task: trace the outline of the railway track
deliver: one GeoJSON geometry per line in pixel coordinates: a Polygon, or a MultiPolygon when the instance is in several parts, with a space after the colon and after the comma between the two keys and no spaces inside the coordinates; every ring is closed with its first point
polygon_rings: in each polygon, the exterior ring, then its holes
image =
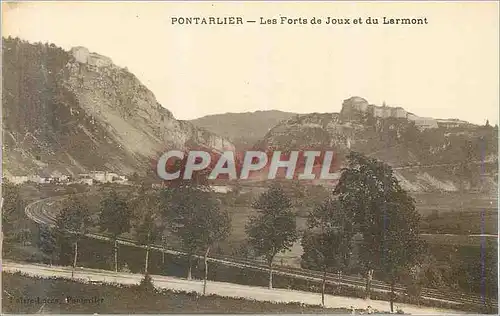
{"type": "MultiPolygon", "coordinates": [[[[482,306],[487,302],[498,307],[498,301],[489,299],[478,295],[474,295],[457,292],[445,292],[434,289],[427,288],[423,288],[421,292],[421,297],[425,299],[446,302],[459,305],[462,304],[482,306]]],[[[54,197],[36,201],[29,204],[25,209],[25,213],[30,219],[39,224],[45,225],[54,226],[56,221],[56,215],[48,209],[57,201],[63,200],[67,197],[63,196],[61,197],[54,197]]],[[[227,256],[213,256],[208,257],[208,261],[249,270],[268,271],[268,267],[264,262],[256,260],[227,256]]],[[[323,273],[318,271],[289,267],[275,266],[273,269],[274,274],[320,283],[323,277],[323,273]]],[[[364,288],[366,280],[363,277],[348,275],[339,276],[331,273],[327,273],[326,280],[328,284],[348,286],[358,288],[364,288]]],[[[166,248],[160,245],[150,245],[150,249],[178,256],[187,255],[187,253],[178,250],[166,248]]],[[[384,282],[372,280],[372,290],[379,292],[390,292],[390,286],[384,282]]],[[[137,244],[135,240],[126,238],[119,238],[117,242],[120,244],[145,249],[146,246],[137,244]]],[[[85,237],[107,241],[111,241],[110,237],[100,234],[88,233],[85,237]]],[[[401,294],[406,294],[406,288],[401,285],[396,285],[395,292],[401,294]]],[[[201,259],[204,256],[194,256],[201,259]]]]}

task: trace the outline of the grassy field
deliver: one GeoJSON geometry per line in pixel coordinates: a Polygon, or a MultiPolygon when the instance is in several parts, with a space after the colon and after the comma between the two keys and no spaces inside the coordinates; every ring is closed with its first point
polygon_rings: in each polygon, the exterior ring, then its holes
{"type": "MultiPolygon", "coordinates": [[[[421,236],[430,244],[439,244],[459,246],[481,246],[482,237],[470,237],[465,234],[478,234],[482,232],[494,235],[497,231],[497,211],[490,208],[482,213],[477,210],[472,212],[470,207],[489,206],[491,201],[483,196],[467,195],[459,198],[454,194],[445,195],[441,194],[422,194],[416,199],[418,204],[428,203],[430,210],[434,205],[440,209],[423,213],[421,225],[422,233],[433,234],[421,236]],[[453,212],[448,204],[438,205],[440,203],[446,203],[454,205],[464,205],[453,212]]],[[[245,230],[245,226],[251,216],[258,213],[251,206],[236,205],[224,205],[231,218],[231,232],[229,238],[218,246],[218,252],[230,255],[243,255],[248,251],[247,238],[245,230]]],[[[275,263],[298,267],[300,266],[300,257],[302,253],[300,242],[296,242],[290,251],[278,254],[275,263]]],[[[306,227],[306,218],[301,216],[307,213],[309,208],[303,207],[295,210],[300,215],[297,219],[297,229],[302,232],[306,227]]],[[[88,199],[90,207],[95,215],[98,211],[100,198],[88,199]]],[[[170,247],[180,246],[178,240],[166,232],[169,236],[169,243],[170,247]]],[[[485,240],[486,246],[496,246],[496,239],[488,236],[485,240]]],[[[104,196],[105,190],[97,193],[93,192],[87,193],[99,197],[104,196]]],[[[134,238],[134,232],[132,230],[123,237],[134,238]]]]}
{"type": "MultiPolygon", "coordinates": [[[[485,246],[497,248],[497,239],[494,237],[487,237],[483,238],[479,236],[468,236],[464,234],[480,234],[483,228],[485,234],[497,234],[497,212],[490,210],[481,220],[481,213],[461,212],[446,212],[438,215],[439,217],[430,219],[423,217],[421,228],[423,233],[430,233],[430,235],[422,235],[422,237],[428,244],[440,244],[452,246],[474,246],[478,247],[484,242],[485,246]]],[[[226,207],[231,217],[232,221],[232,229],[228,241],[224,242],[224,250],[230,253],[246,245],[245,241],[247,237],[245,231],[245,225],[248,221],[249,217],[257,212],[250,207],[236,206],[230,207],[226,207]]],[[[276,263],[300,267],[300,257],[303,252],[300,242],[296,242],[290,251],[283,253],[279,253],[276,258],[276,263]]],[[[297,217],[297,228],[300,232],[306,229],[306,218],[302,217],[297,217]]]]}
{"type": "Polygon", "coordinates": [[[29,203],[37,200],[55,196],[77,193],[87,192],[91,192],[94,188],[84,185],[78,184],[70,185],[42,184],[26,183],[19,186],[19,192],[22,199],[25,203],[29,203]]]}
{"type": "Polygon", "coordinates": [[[498,248],[498,239],[494,237],[469,236],[459,235],[449,235],[443,234],[437,235],[422,235],[421,237],[429,244],[435,244],[453,246],[467,246],[478,247],[478,248],[482,245],[489,248],[498,248]]]}
{"type": "Polygon", "coordinates": [[[421,218],[421,229],[422,233],[444,234],[472,235],[475,234],[491,234],[496,235],[498,232],[498,211],[489,209],[483,210],[480,209],[471,211],[441,212],[436,211],[421,218]]]}
{"type": "Polygon", "coordinates": [[[466,212],[484,210],[496,210],[497,212],[498,200],[497,195],[493,193],[459,192],[437,192],[433,193],[413,193],[412,195],[416,202],[416,207],[420,214],[425,215],[437,211],[441,213],[452,212],[466,212]]]}
{"type": "MultiPolygon", "coordinates": [[[[232,227],[230,235],[227,241],[221,243],[220,247],[225,251],[223,252],[238,255],[244,255],[244,250],[249,248],[246,243],[247,237],[245,230],[245,226],[251,216],[257,214],[256,210],[255,210],[250,207],[238,206],[232,207],[225,207],[230,215],[232,227]]],[[[283,253],[278,253],[275,259],[275,263],[279,265],[279,264],[291,266],[300,267],[300,257],[303,251],[300,242],[296,242],[293,246],[291,250],[283,253]]],[[[305,228],[305,219],[301,217],[297,217],[297,227],[299,231],[303,231],[305,228]]]]}
{"type": "MultiPolygon", "coordinates": [[[[482,257],[480,251],[481,237],[456,236],[440,234],[423,236],[431,246],[432,253],[441,262],[453,262],[461,265],[454,268],[448,278],[451,282],[457,278],[456,273],[467,276],[460,285],[462,289],[478,293],[483,290],[479,288],[482,266],[476,266],[482,257]],[[473,258],[466,258],[474,253],[473,258]]],[[[244,203],[225,207],[230,214],[232,222],[232,229],[228,240],[215,247],[211,253],[216,254],[246,256],[253,258],[250,248],[246,243],[245,226],[249,219],[256,211],[244,203]]],[[[32,236],[26,241],[12,241],[3,246],[3,256],[12,260],[38,262],[46,262],[46,258],[37,247],[38,237],[38,226],[24,216],[24,212],[20,212],[19,216],[16,220],[16,227],[28,230],[32,236]]],[[[481,220],[481,213],[473,213],[470,208],[471,204],[467,204],[462,200],[467,197],[473,199],[473,195],[462,197],[461,203],[468,206],[455,212],[447,211],[429,212],[426,221],[441,230],[448,223],[467,225],[477,227],[477,217],[493,230],[496,226],[496,210],[489,209],[481,220]]],[[[112,248],[110,244],[93,241],[81,245],[79,257],[79,262],[86,266],[98,268],[109,268],[112,264],[112,248]]],[[[166,271],[163,259],[159,253],[153,252],[151,256],[151,270],[156,265],[161,275],[165,272],[169,275],[185,276],[185,262],[175,260],[166,271]]],[[[119,253],[119,259],[129,265],[130,270],[141,271],[144,261],[144,251],[120,248],[119,253]]],[[[64,194],[57,186],[28,187],[23,188],[23,196],[27,202],[48,196],[64,194]]],[[[278,254],[274,263],[299,267],[302,250],[297,242],[290,251],[278,254]]],[[[488,258],[497,250],[496,238],[486,238],[485,246],[488,258]]],[[[427,194],[426,200],[433,203],[450,201],[456,195],[450,195],[445,199],[440,195],[431,196],[427,194]]],[[[490,204],[490,200],[476,195],[474,205],[483,207],[490,204]]],[[[169,237],[167,247],[172,248],[179,248],[179,242],[174,238],[169,237]]],[[[305,228],[305,217],[297,217],[297,226],[300,231],[305,228]]],[[[97,213],[99,198],[89,199],[92,209],[97,213]]],[[[89,187],[89,194],[93,195],[97,193],[103,194],[102,188],[89,187]]],[[[492,259],[487,259],[486,268],[495,267],[497,262],[492,259]]],[[[492,274],[488,273],[487,281],[495,279],[492,274]]],[[[216,279],[223,277],[225,273],[217,273],[216,279]]],[[[248,276],[244,275],[241,280],[248,280],[248,276]]],[[[422,194],[419,204],[425,200],[422,194]]],[[[72,254],[72,249],[67,249],[68,254],[72,254]]],[[[133,231],[126,236],[133,237],[133,231]]],[[[474,234],[475,230],[471,229],[469,233],[474,234]]],[[[64,260],[71,260],[70,256],[64,260]]],[[[265,277],[262,281],[265,286],[265,277]]]]}
{"type": "Polygon", "coordinates": [[[156,293],[147,292],[136,287],[121,287],[110,285],[100,285],[84,284],[62,279],[39,279],[17,274],[2,273],[2,284],[3,292],[2,308],[3,312],[21,314],[27,313],[90,314],[94,313],[103,314],[119,313],[124,314],[149,313],[268,313],[313,313],[344,314],[349,311],[342,309],[325,309],[319,306],[302,306],[298,304],[279,304],[241,299],[229,298],[212,295],[206,297],[184,292],[163,291],[156,293]],[[66,297],[79,298],[96,298],[92,301],[72,300],[66,303],[66,297]],[[44,299],[49,303],[42,303],[44,299]],[[42,301],[37,303],[38,298],[42,301]],[[34,302],[29,302],[30,298],[34,302]]]}

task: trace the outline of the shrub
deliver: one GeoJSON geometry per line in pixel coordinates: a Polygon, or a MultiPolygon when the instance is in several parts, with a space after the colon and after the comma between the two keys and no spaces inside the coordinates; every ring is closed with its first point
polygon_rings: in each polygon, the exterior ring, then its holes
{"type": "Polygon", "coordinates": [[[126,262],[123,267],[119,270],[121,270],[121,272],[130,273],[131,271],[128,265],[127,264],[126,262]]]}
{"type": "Polygon", "coordinates": [[[156,289],[153,283],[152,278],[149,273],[146,273],[144,277],[141,281],[138,286],[138,288],[142,291],[150,293],[152,292],[156,292],[156,289]]]}

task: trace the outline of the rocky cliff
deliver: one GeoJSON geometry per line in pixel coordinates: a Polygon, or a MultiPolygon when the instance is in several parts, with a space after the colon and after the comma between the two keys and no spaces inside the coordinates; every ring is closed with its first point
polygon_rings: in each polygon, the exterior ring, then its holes
{"type": "Polygon", "coordinates": [[[217,150],[234,149],[232,143],[226,139],[186,122],[175,119],[171,112],[158,103],[154,95],[130,72],[113,64],[110,58],[93,53],[82,47],[78,47],[67,52],[51,44],[32,44],[16,39],[3,39],[3,122],[4,156],[3,165],[5,175],[47,174],[72,174],[94,170],[107,170],[125,174],[136,172],[143,174],[151,171],[150,162],[157,155],[167,149],[183,149],[189,144],[197,144],[217,150]]]}

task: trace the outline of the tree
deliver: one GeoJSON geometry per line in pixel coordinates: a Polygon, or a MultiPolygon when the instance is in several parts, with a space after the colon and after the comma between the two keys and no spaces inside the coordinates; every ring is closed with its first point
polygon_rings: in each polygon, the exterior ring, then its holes
{"type": "Polygon", "coordinates": [[[168,243],[167,242],[167,237],[165,235],[161,235],[161,245],[163,249],[162,250],[162,267],[164,267],[165,263],[165,254],[168,243]]]}
{"type": "Polygon", "coordinates": [[[17,230],[16,230],[14,234],[13,233],[14,239],[15,241],[20,243],[24,246],[31,244],[32,234],[31,235],[31,230],[28,228],[22,228],[17,230]]]}
{"type": "Polygon", "coordinates": [[[237,180],[236,180],[231,187],[231,192],[236,196],[240,195],[242,192],[242,188],[241,183],[237,180]]]}
{"type": "Polygon", "coordinates": [[[301,257],[307,268],[319,269],[323,272],[322,293],[322,305],[325,305],[324,298],[327,272],[336,272],[340,275],[348,265],[351,251],[353,232],[350,216],[341,209],[338,202],[332,198],[328,198],[312,210],[308,218],[308,227],[302,240],[302,245],[304,252],[301,257]]]}
{"type": "Polygon", "coordinates": [[[407,272],[403,274],[403,280],[407,290],[407,294],[419,303],[420,301],[420,295],[423,288],[446,289],[446,285],[441,271],[440,270],[440,264],[433,255],[428,252],[424,252],[421,256],[416,264],[410,268],[407,272]]]}
{"type": "Polygon", "coordinates": [[[208,274],[208,255],[211,248],[215,243],[224,239],[228,236],[230,229],[230,220],[227,212],[220,210],[218,201],[213,198],[213,191],[207,186],[194,183],[186,183],[167,189],[164,193],[164,197],[168,201],[165,214],[172,226],[173,231],[180,239],[184,248],[188,254],[188,271],[187,278],[191,280],[192,258],[197,252],[204,251],[205,270],[204,287],[205,293],[208,274]]]}
{"type": "Polygon", "coordinates": [[[109,195],[102,199],[100,203],[99,225],[102,232],[106,232],[110,234],[114,244],[114,262],[115,272],[118,272],[118,256],[117,252],[118,248],[117,240],[120,235],[130,230],[132,213],[127,203],[124,199],[117,195],[116,191],[112,190],[109,195]]]}
{"type": "Polygon", "coordinates": [[[330,190],[325,187],[321,185],[311,185],[306,187],[305,194],[305,206],[310,206],[315,207],[317,203],[317,201],[323,201],[328,198],[331,194],[331,190],[330,190]]]}
{"type": "Polygon", "coordinates": [[[234,181],[232,185],[230,185],[230,189],[225,195],[225,204],[228,205],[234,206],[235,205],[238,198],[241,194],[242,193],[242,189],[241,185],[238,181],[234,181]]]}
{"type": "Polygon", "coordinates": [[[428,150],[428,146],[429,146],[427,142],[423,141],[424,139],[423,134],[416,125],[414,121],[410,121],[405,127],[405,128],[402,133],[402,137],[409,148],[413,149],[420,150],[424,147],[424,150],[428,150]]]}
{"type": "Polygon", "coordinates": [[[138,242],[146,247],[146,252],[144,273],[148,274],[148,269],[150,246],[161,236],[163,229],[162,222],[160,216],[161,205],[158,198],[150,193],[146,193],[136,199],[136,218],[135,229],[138,242]]]}
{"type": "Polygon", "coordinates": [[[149,294],[157,292],[153,282],[151,275],[147,272],[146,272],[143,279],[142,278],[138,286],[138,289],[149,294]]]}
{"type": "Polygon", "coordinates": [[[291,184],[291,188],[292,196],[296,202],[295,203],[295,204],[300,205],[303,201],[306,196],[306,189],[304,185],[298,180],[293,180],[291,184]]]}
{"type": "Polygon", "coordinates": [[[269,287],[271,290],[273,284],[272,273],[272,265],[274,258],[278,252],[283,252],[290,249],[294,243],[298,238],[295,215],[292,211],[292,203],[289,197],[283,191],[281,187],[277,185],[272,185],[267,192],[262,193],[252,206],[257,210],[258,215],[251,217],[246,226],[246,231],[249,239],[249,243],[256,251],[257,255],[265,257],[269,267],[269,287]]]}
{"type": "Polygon", "coordinates": [[[5,179],[3,179],[2,186],[2,205],[1,209],[2,213],[2,230],[4,234],[14,228],[15,224],[14,223],[17,213],[18,215],[22,210],[22,200],[20,196],[19,190],[19,186],[12,183],[5,179]]]}
{"type": "Polygon", "coordinates": [[[52,265],[57,255],[57,235],[51,227],[45,226],[40,226],[39,231],[40,231],[38,245],[40,249],[45,255],[49,257],[49,264],[52,265]]]}
{"type": "Polygon", "coordinates": [[[203,294],[206,295],[206,290],[208,275],[208,256],[211,249],[215,244],[227,238],[230,232],[231,224],[229,216],[227,212],[220,210],[218,205],[214,203],[215,204],[208,204],[206,209],[202,210],[202,212],[198,222],[196,234],[198,235],[197,240],[201,247],[205,250],[204,255],[204,281],[203,294]]]}
{"type": "Polygon", "coordinates": [[[74,246],[74,255],[72,267],[72,278],[74,275],[74,269],[75,271],[78,255],[78,241],[86,234],[91,223],[90,213],[87,205],[80,197],[72,196],[66,201],[64,206],[56,218],[56,227],[60,241],[65,240],[69,240],[74,246]]]}
{"type": "Polygon", "coordinates": [[[192,187],[188,182],[183,182],[164,189],[161,194],[164,204],[162,215],[165,222],[169,223],[170,228],[175,235],[180,238],[183,248],[187,253],[188,264],[187,279],[191,281],[192,275],[192,263],[193,255],[199,250],[194,242],[191,233],[192,230],[196,231],[196,227],[190,225],[195,222],[196,213],[195,209],[199,209],[206,201],[206,197],[200,187],[193,185],[192,187]]]}
{"type": "Polygon", "coordinates": [[[415,264],[419,255],[422,251],[422,243],[419,237],[419,216],[415,208],[415,201],[401,187],[394,175],[391,167],[384,163],[352,151],[348,156],[348,166],[342,170],[342,174],[334,193],[345,211],[351,213],[356,228],[363,236],[360,252],[360,260],[367,274],[367,282],[366,291],[369,298],[372,277],[375,270],[383,276],[391,284],[391,311],[393,310],[394,288],[398,275],[404,270],[415,264]]]}

